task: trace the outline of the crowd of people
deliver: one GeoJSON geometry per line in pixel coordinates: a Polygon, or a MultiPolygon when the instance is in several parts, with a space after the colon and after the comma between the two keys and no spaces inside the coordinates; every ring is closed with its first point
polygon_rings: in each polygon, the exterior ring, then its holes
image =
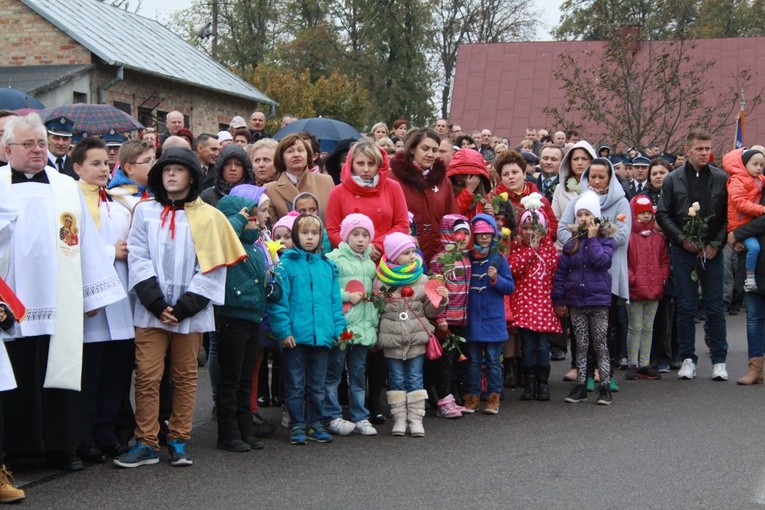
{"type": "Polygon", "coordinates": [[[701,130],[688,133],[682,156],[667,155],[653,144],[616,156],[606,144],[596,149],[577,134],[530,129],[517,147],[485,130],[469,135],[441,118],[431,127],[410,128],[406,120],[375,124],[363,139],[340,141],[332,154],[320,154],[318,139],[309,133],[294,133],[275,141],[265,132],[266,114],[255,109],[249,122],[236,116],[224,132],[193,136],[179,111],[168,113],[164,135],[149,127],[133,140],[114,132],[98,137],[77,136],[69,119],[0,112],[0,327],[0,503],[24,499],[24,491],[14,487],[5,463],[37,454],[64,471],[109,460],[122,469],[159,463],[161,445],[167,445],[172,466],[193,465],[189,447],[200,362],[209,366],[219,449],[235,453],[260,449],[277,427],[260,415],[260,407],[280,406],[291,444],[327,443],[351,433],[372,436],[391,419],[391,435],[422,437],[427,406],[440,418],[452,419],[475,413],[498,415],[507,388],[522,387],[521,401],[550,401],[550,364],[570,352],[572,389],[561,400],[609,405],[619,388],[613,371],[624,369],[623,380],[655,380],[675,369],[679,380],[696,377],[695,321],[702,317],[715,381],[727,381],[726,313],[736,313],[736,303],[746,298],[749,371],[736,382],[743,385],[762,383],[765,340],[765,266],[760,248],[765,225],[762,197],[765,148],[736,149],[724,155],[721,170],[711,160],[711,136],[701,130]]]}

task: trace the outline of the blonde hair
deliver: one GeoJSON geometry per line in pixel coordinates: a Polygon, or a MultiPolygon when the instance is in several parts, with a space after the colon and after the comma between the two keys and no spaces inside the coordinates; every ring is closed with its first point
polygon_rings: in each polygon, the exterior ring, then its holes
{"type": "Polygon", "coordinates": [[[387,126],[384,122],[379,122],[375,124],[371,127],[370,133],[373,135],[376,130],[381,127],[385,129],[386,135],[390,132],[387,126]]]}
{"type": "Polygon", "coordinates": [[[378,168],[382,166],[383,160],[379,148],[374,143],[367,140],[361,140],[352,146],[349,157],[351,158],[351,164],[357,155],[363,155],[374,161],[378,168]]]}
{"type": "Polygon", "coordinates": [[[313,228],[317,229],[321,231],[322,227],[321,220],[317,216],[313,215],[304,214],[297,217],[293,226],[293,230],[295,230],[298,232],[305,232],[308,228],[313,228]]]}

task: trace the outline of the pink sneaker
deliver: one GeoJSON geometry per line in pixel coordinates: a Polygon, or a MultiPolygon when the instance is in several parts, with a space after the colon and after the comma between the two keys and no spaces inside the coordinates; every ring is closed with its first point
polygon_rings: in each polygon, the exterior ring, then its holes
{"type": "Polygon", "coordinates": [[[454,399],[453,395],[448,395],[448,396],[438,401],[437,416],[448,419],[458,418],[462,416],[462,412],[458,408],[454,399]]]}

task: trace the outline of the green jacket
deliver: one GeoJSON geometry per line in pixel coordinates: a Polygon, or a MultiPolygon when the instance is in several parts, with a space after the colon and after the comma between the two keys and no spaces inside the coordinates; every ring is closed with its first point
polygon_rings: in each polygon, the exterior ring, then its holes
{"type": "Polygon", "coordinates": [[[217,207],[228,219],[239,237],[247,254],[247,259],[243,260],[237,264],[228,268],[227,273],[224,305],[216,308],[216,313],[221,316],[237,318],[260,323],[266,310],[268,279],[266,273],[266,267],[263,253],[253,245],[260,235],[260,231],[256,229],[245,229],[248,221],[238,212],[244,207],[250,209],[256,206],[255,202],[247,198],[235,196],[224,196],[218,202],[217,207]]]}
{"type": "MultiPolygon", "coordinates": [[[[338,248],[327,255],[330,260],[334,261],[338,269],[341,295],[343,303],[349,302],[348,293],[345,288],[349,281],[358,279],[364,286],[365,292],[371,295],[376,271],[376,264],[369,258],[370,247],[361,255],[354,252],[346,242],[341,242],[338,248]]],[[[361,301],[349,309],[345,314],[347,322],[347,329],[356,335],[349,343],[371,347],[377,343],[377,328],[379,317],[377,309],[372,301],[361,301]]]]}

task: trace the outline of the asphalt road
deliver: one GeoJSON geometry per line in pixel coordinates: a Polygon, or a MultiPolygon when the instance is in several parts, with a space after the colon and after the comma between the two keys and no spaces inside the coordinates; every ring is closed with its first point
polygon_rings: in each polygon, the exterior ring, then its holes
{"type": "MultiPolygon", "coordinates": [[[[409,508],[640,509],[765,509],[765,386],[741,387],[734,383],[746,368],[745,317],[728,317],[730,382],[711,381],[711,365],[702,340],[696,344],[701,357],[696,381],[677,381],[674,372],[660,381],[623,381],[623,372],[616,372],[622,391],[615,393],[613,406],[596,406],[593,398],[581,404],[567,404],[562,401],[572,386],[561,379],[570,362],[554,362],[551,380],[552,402],[518,402],[519,390],[508,391],[498,416],[474,415],[455,420],[438,419],[430,410],[425,420],[426,438],[390,437],[390,423],[380,427],[377,437],[338,437],[333,444],[289,445],[287,431],[280,427],[263,450],[240,454],[215,449],[216,425],[210,418],[211,401],[206,368],[201,370],[194,434],[189,446],[196,464],[187,468],[171,468],[164,450],[159,464],[126,471],[107,464],[68,474],[27,466],[15,471],[16,480],[28,491],[23,508],[67,509],[72,508],[201,508],[368,508],[405,509],[409,508]]],[[[276,423],[281,417],[277,409],[269,408],[262,413],[276,423]]]]}

